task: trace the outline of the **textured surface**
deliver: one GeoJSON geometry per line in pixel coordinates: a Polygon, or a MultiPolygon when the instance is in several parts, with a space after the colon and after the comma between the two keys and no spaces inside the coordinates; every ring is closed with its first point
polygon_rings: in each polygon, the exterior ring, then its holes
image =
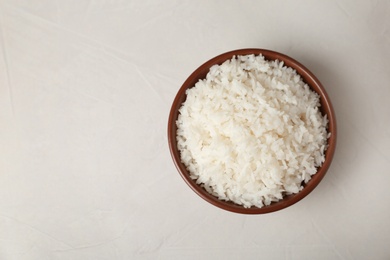
{"type": "Polygon", "coordinates": [[[390,102],[390,4],[387,0],[369,1],[175,1],[74,0],[0,0],[0,259],[95,259],[365,259],[389,259],[390,179],[390,102]],[[170,106],[179,87],[191,72],[208,59],[229,50],[249,47],[270,49],[287,54],[307,66],[323,83],[333,103],[338,121],[338,147],[330,170],[316,190],[298,204],[279,212],[257,216],[245,216],[223,211],[205,202],[186,186],[174,167],[167,147],[166,126],[170,106]]]}

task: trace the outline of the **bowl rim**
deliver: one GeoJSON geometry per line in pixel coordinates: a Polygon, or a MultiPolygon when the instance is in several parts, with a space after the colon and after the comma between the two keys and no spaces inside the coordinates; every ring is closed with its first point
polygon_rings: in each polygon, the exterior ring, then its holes
{"type": "Polygon", "coordinates": [[[284,54],[272,50],[255,48],[247,48],[245,49],[238,49],[223,53],[205,62],[196,69],[184,82],[177,93],[171,107],[168,120],[168,142],[171,156],[178,171],[183,179],[194,192],[209,203],[219,208],[232,212],[243,214],[263,214],[278,211],[293,205],[301,200],[314,190],[322,180],[330,166],[335,152],[337,137],[336,119],[333,107],[328,95],[323,86],[316,76],[303,65],[294,59],[284,54]],[[283,61],[285,66],[295,69],[309,87],[320,95],[321,110],[322,114],[326,114],[329,120],[327,132],[332,134],[328,139],[328,147],[325,153],[325,160],[322,166],[318,168],[317,173],[313,175],[311,179],[299,193],[286,196],[281,200],[259,208],[255,207],[247,208],[229,201],[220,200],[216,197],[210,194],[203,188],[192,180],[180,158],[180,153],[177,148],[176,132],[177,128],[176,123],[178,111],[186,97],[185,93],[187,89],[193,87],[195,82],[205,77],[212,65],[220,64],[234,56],[241,55],[249,55],[251,54],[257,55],[262,54],[266,60],[276,60],[283,61]]]}

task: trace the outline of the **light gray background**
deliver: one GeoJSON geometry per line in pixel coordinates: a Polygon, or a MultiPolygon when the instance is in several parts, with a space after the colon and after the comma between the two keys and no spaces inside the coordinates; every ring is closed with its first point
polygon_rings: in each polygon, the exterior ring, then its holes
{"type": "Polygon", "coordinates": [[[390,1],[358,1],[352,0],[330,1],[195,1],[63,0],[0,0],[0,259],[81,259],[352,259],[390,259],[390,102],[390,1]],[[338,145],[333,163],[328,173],[317,189],[301,202],[282,211],[265,215],[247,216],[223,211],[205,202],[188,188],[175,169],[169,154],[166,133],[168,113],[175,94],[188,75],[205,61],[226,51],[249,47],[270,49],[289,55],[307,66],[323,83],[334,105],[338,122],[338,145]]]}

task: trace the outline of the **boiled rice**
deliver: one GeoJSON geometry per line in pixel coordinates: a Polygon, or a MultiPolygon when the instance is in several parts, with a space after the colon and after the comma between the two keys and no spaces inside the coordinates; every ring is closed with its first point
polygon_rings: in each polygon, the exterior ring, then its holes
{"type": "Polygon", "coordinates": [[[328,118],[320,113],[319,95],[310,89],[297,72],[280,61],[268,61],[261,55],[236,56],[220,65],[212,66],[205,79],[199,80],[194,86],[186,91],[187,98],[179,110],[177,135],[178,145],[182,161],[190,173],[191,178],[201,185],[210,193],[222,200],[231,201],[245,207],[263,207],[281,199],[286,195],[298,193],[317,171],[324,161],[328,135],[327,130],[328,118]]]}

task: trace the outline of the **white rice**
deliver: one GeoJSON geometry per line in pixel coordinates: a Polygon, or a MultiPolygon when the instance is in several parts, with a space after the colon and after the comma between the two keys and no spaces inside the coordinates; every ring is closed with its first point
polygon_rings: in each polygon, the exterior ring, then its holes
{"type": "Polygon", "coordinates": [[[210,193],[222,200],[231,201],[245,207],[261,207],[282,199],[286,195],[298,193],[303,188],[302,184],[308,182],[325,160],[324,153],[327,147],[327,117],[320,114],[319,95],[310,89],[296,72],[279,61],[266,61],[263,56],[247,55],[234,57],[220,65],[212,66],[205,79],[201,80],[186,92],[187,98],[180,109],[177,124],[177,138],[182,160],[193,178],[210,193]]]}

